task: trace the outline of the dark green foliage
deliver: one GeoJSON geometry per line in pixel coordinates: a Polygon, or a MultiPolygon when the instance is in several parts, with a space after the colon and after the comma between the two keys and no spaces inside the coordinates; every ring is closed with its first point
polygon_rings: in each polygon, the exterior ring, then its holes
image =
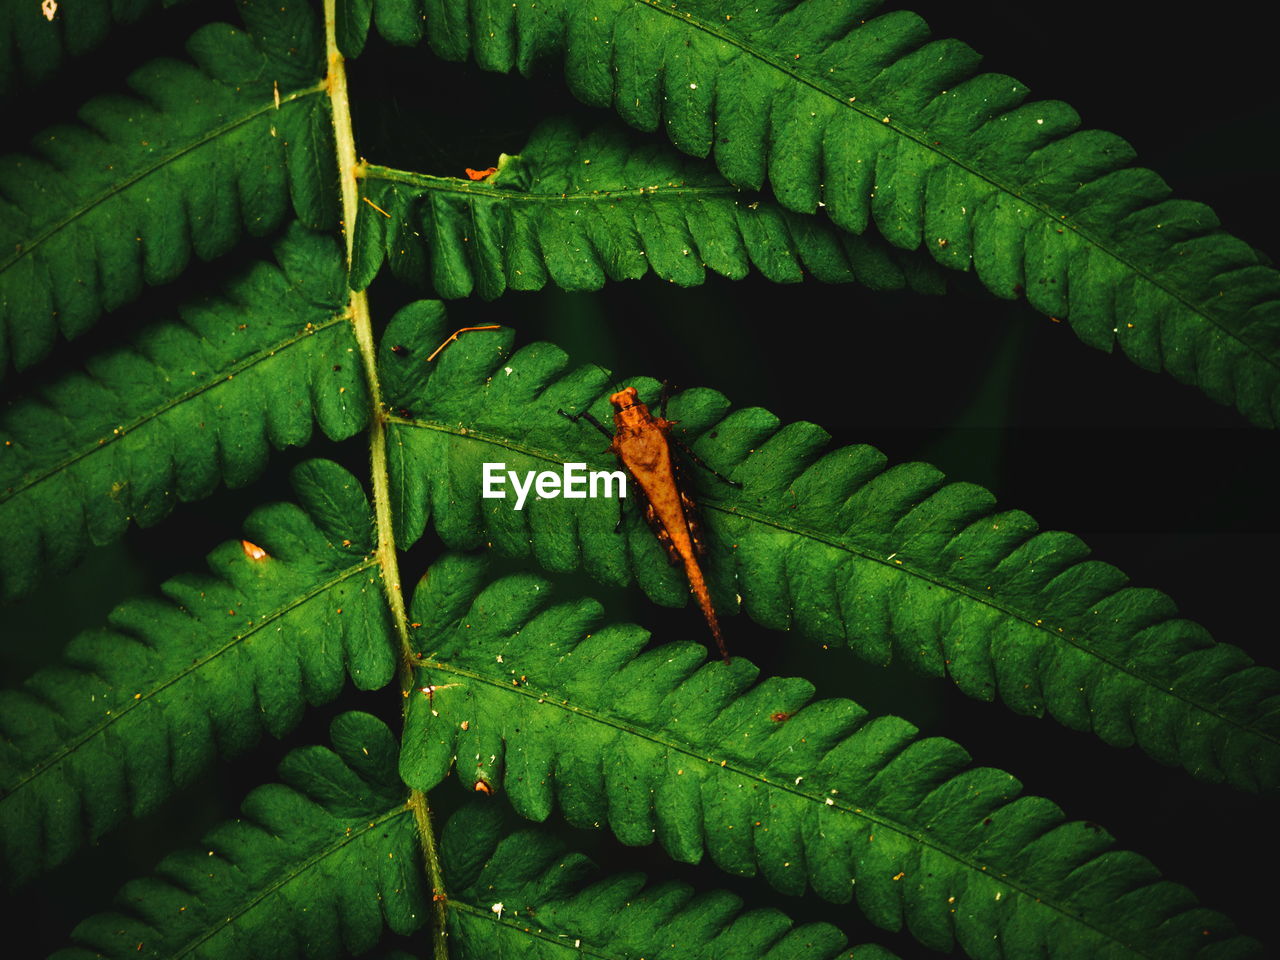
{"type": "Polygon", "coordinates": [[[293,481],[303,508],[284,503],[262,508],[246,521],[246,536],[267,555],[256,560],[242,542],[228,542],[209,555],[210,576],[179,576],[164,585],[165,600],[133,599],[113,611],[107,629],[85,632],[68,646],[63,664],[39,672],[20,689],[0,692],[0,849],[5,879],[16,883],[68,858],[82,843],[95,841],[126,817],[143,815],[218,761],[254,746],[263,730],[280,737],[299,722],[306,705],[331,701],[343,687],[347,673],[361,690],[379,689],[392,678],[391,631],[377,581],[369,508],[357,480],[329,461],[310,461],[295,469],[293,481]]]}
{"type": "Polygon", "coordinates": [[[221,825],[205,837],[200,848],[176,854],[160,863],[154,876],[127,884],[117,897],[117,910],[87,918],[71,935],[77,946],[54,955],[61,960],[186,956],[202,958],[291,957],[337,957],[366,951],[377,943],[385,926],[400,934],[413,933],[424,921],[429,897],[420,874],[412,816],[404,804],[405,790],[395,774],[395,740],[384,724],[365,713],[347,713],[337,718],[332,727],[333,751],[319,746],[294,750],[280,765],[281,784],[264,785],[245,798],[242,818],[221,825]]]}
{"type": "Polygon", "coordinates": [[[413,697],[402,748],[401,773],[412,787],[435,788],[455,763],[464,790],[478,779],[501,789],[520,815],[543,821],[556,803],[568,822],[585,827],[606,824],[628,846],[658,842],[677,860],[697,862],[705,852],[726,872],[762,877],[782,892],[798,896],[808,888],[836,903],[855,901],[871,921],[892,931],[905,927],[925,945],[946,951],[958,944],[975,959],[1105,956],[1211,957],[1260,955],[1258,944],[1237,936],[1226,919],[1200,907],[1185,888],[1162,880],[1148,860],[1111,847],[1111,838],[1095,824],[1068,822],[1054,803],[1021,794],[1019,782],[996,769],[969,767],[966,751],[943,738],[919,738],[912,725],[893,717],[872,718],[852,701],[809,702],[814,688],[805,680],[772,678],[756,683],[757,670],[745,660],[707,663],[703,646],[679,642],[646,649],[647,633],[632,626],[602,626],[601,608],[591,601],[552,603],[550,583],[528,575],[509,576],[480,591],[485,561],[460,555],[437,562],[415,594],[413,612],[426,648],[421,677],[436,687],[433,697],[413,697]]]}
{"type": "MultiPolygon", "coordinates": [[[[741,491],[707,480],[700,490],[720,611],[733,611],[735,591],[745,612],[763,625],[849,648],[874,664],[898,658],[931,675],[948,676],[969,696],[1002,700],[1018,713],[1053,716],[1073,729],[1091,730],[1114,746],[1138,745],[1162,762],[1180,764],[1197,776],[1266,792],[1280,784],[1280,677],[1227,644],[1215,644],[1200,625],[1178,618],[1172,600],[1155,590],[1130,588],[1119,569],[1094,560],[1078,537],[1043,531],[1021,510],[997,510],[991,493],[971,483],[951,483],[925,463],[887,467],[884,456],[867,445],[828,450],[829,435],[811,423],[786,425],[759,408],[734,411],[720,394],[696,388],[671,398],[680,436],[714,466],[743,484],[741,491]]],[[[391,322],[383,342],[380,367],[389,405],[404,412],[391,424],[391,475],[399,542],[420,538],[430,517],[444,542],[459,550],[487,544],[506,556],[531,557],[551,571],[581,567],[608,584],[637,583],[656,603],[683,604],[688,594],[681,571],[667,565],[653,536],[633,511],[623,544],[614,533],[619,506],[612,500],[530,499],[518,513],[509,500],[481,499],[482,461],[503,460],[517,473],[575,461],[614,470],[595,432],[557,414],[589,410],[607,421],[613,382],[599,367],[568,369],[565,354],[549,344],[533,344],[511,354],[509,333],[475,333],[456,343],[431,368],[418,361],[450,332],[439,304],[426,302],[404,308],[391,322]]],[[[653,380],[627,379],[652,403],[659,390],[653,380]]]]}
{"type": "MultiPolygon", "coordinates": [[[[644,131],[663,129],[674,145],[693,156],[710,158],[730,183],[751,190],[768,183],[783,208],[810,215],[820,208],[834,224],[858,234],[872,226],[896,247],[927,250],[943,266],[974,271],[994,295],[1026,298],[1037,310],[1069,320],[1082,341],[1110,351],[1116,344],[1141,367],[1169,372],[1264,426],[1280,422],[1280,276],[1257,251],[1221,230],[1213,212],[1202,204],[1173,199],[1160,176],[1132,165],[1135,152],[1123,139],[1102,131],[1082,130],[1075,110],[1059,101],[1028,102],[1028,87],[1005,75],[977,73],[978,54],[956,40],[932,40],[923,20],[900,9],[876,16],[881,2],[679,0],[378,0],[373,22],[394,43],[415,43],[423,30],[433,52],[448,59],[473,59],[482,69],[530,73],[540,62],[561,61],[568,86],[585,104],[614,108],[626,122],[644,131]]],[[[346,46],[358,49],[360,32],[352,27],[346,46]]],[[[368,24],[368,15],[351,12],[351,24],[368,24]]],[[[361,0],[349,9],[364,12],[373,0],[361,0]]]]}
{"type": "Polygon", "coordinates": [[[738,280],[753,267],[774,282],[798,282],[807,274],[823,282],[858,282],[879,290],[911,288],[919,292],[943,292],[942,279],[932,263],[782,209],[758,195],[737,190],[707,168],[672,151],[641,144],[612,127],[581,134],[566,120],[540,126],[519,156],[505,156],[497,173],[481,182],[425,176],[376,166],[366,168],[352,284],[366,286],[386,259],[399,277],[432,287],[439,296],[496,298],[507,290],[540,290],[549,280],[564,290],[596,290],[608,280],[638,279],[650,271],[684,287],[703,283],[708,270],[738,280]]]}
{"type": "Polygon", "coordinates": [[[845,937],[826,923],[794,927],[784,913],[774,909],[743,912],[741,899],[721,890],[696,896],[686,884],[670,883],[646,887],[642,874],[611,875],[588,886],[583,882],[595,872],[586,857],[564,853],[562,843],[534,829],[512,833],[493,804],[475,804],[456,813],[443,830],[442,859],[455,885],[450,901],[451,940],[461,957],[481,960],[522,957],[559,960],[589,955],[610,960],[647,956],[664,960],[695,960],[712,955],[720,960],[894,960],[894,954],[872,943],[845,951],[845,937]]]}
{"type": "Polygon", "coordinates": [[[6,599],[25,593],[48,571],[63,571],[76,561],[89,543],[103,544],[118,538],[133,520],[146,527],[165,518],[175,503],[209,496],[222,481],[232,488],[250,483],[264,470],[270,448],[307,443],[314,422],[334,441],[350,437],[366,423],[369,405],[347,309],[340,255],[335,243],[294,226],[276,248],[277,265],[258,263],[228,282],[221,297],[201,297],[181,309],[177,318],[148,325],[126,346],[111,348],[42,389],[40,396],[19,400],[0,417],[0,579],[6,599]]]}
{"type": "MultiPolygon", "coordinates": [[[[59,957],[427,957],[437,960],[894,960],[884,945],[846,946],[865,916],[904,955],[929,948],[983,960],[1232,960],[1265,954],[1223,914],[1257,915],[1258,893],[1194,867],[1206,845],[1237,850],[1242,873],[1270,852],[1260,824],[1234,815],[1280,790],[1279,675],[1180,615],[1172,602],[976,486],[829,435],[701,387],[676,392],[664,427],[737,485],[688,469],[707,579],[735,658],[707,663],[705,626],[692,610],[671,612],[658,640],[580,595],[589,574],[616,604],[688,605],[690,586],[631,499],[482,498],[483,463],[518,471],[618,467],[581,412],[610,422],[609,393],[628,385],[656,407],[658,382],[594,364],[637,345],[672,380],[737,376],[733,392],[794,416],[818,409],[851,436],[973,423],[997,378],[1043,378],[1056,397],[1081,389],[1006,348],[979,390],[992,330],[971,329],[965,359],[946,357],[908,305],[945,288],[943,267],[975,273],[934,309],[936,320],[982,319],[987,291],[1068,321],[1082,340],[1193,384],[1264,426],[1280,421],[1280,275],[1201,205],[1177,200],[1117,136],[1082,129],[1074,110],[978,66],[974,51],[870,0],[233,0],[161,15],[167,0],[0,0],[0,87],[7,131],[44,130],[0,162],[0,601],[36,596],[1,620],[32,675],[0,692],[0,868],[15,905],[9,952],[57,914],[86,916],[59,957]],[[95,545],[127,538],[110,556],[143,558],[162,595],[122,600],[113,569],[50,584],[95,545]],[[1024,716],[1044,716],[1181,769],[1115,774],[1146,759],[988,710],[925,678],[857,666],[899,663],[1024,716]],[[924,388],[938,408],[978,392],[972,412],[895,420],[905,390],[871,391],[860,379],[873,365],[924,388]],[[287,460],[297,502],[261,505],[200,574],[182,574],[242,517],[240,503],[274,496],[287,460]],[[287,739],[277,784],[245,756],[266,734],[287,739]],[[513,348],[512,315],[581,353],[582,367],[547,342],[513,348]],[[504,306],[409,303],[405,284],[444,298],[505,299],[504,306]],[[242,817],[216,827],[218,796],[247,794],[242,817]],[[432,176],[498,158],[493,176],[432,176]],[[460,805],[437,854],[431,820],[460,805]],[[137,871],[106,914],[99,892],[137,871]],[[303,745],[330,719],[332,749],[303,745]],[[1121,841],[1090,820],[1097,800],[1121,841]],[[594,312],[622,333],[581,329],[594,312]],[[604,871],[566,848],[588,842],[604,871]],[[562,81],[586,108],[549,90],[562,81]]],[[[1195,484],[1153,467],[1149,480],[1196,497],[1195,484]]],[[[1107,486],[1111,465],[1099,454],[1088,482],[1107,486]]],[[[1207,461],[1194,436],[1171,439],[1207,461]]]]}
{"type": "Polygon", "coordinates": [[[192,254],[207,260],[229,251],[244,234],[263,236],[280,226],[292,208],[308,226],[329,229],[337,218],[331,122],[321,82],[324,69],[322,32],[304,0],[243,6],[252,36],[224,23],[207,26],[192,37],[187,49],[197,65],[157,59],[129,78],[133,96],[105,96],[89,101],[79,112],[80,125],[50,128],[35,139],[34,154],[0,157],[0,376],[11,362],[21,369],[47,355],[59,333],[69,339],[84,333],[102,314],[137,298],[145,284],[171,283],[186,268],[192,254]]]}
{"type": "MultiPolygon", "coordinates": [[[[41,3],[32,3],[27,0],[0,0],[0,94],[8,94],[14,87],[46,80],[69,60],[100,45],[106,38],[113,24],[132,24],[161,4],[158,0],[74,0],[60,4],[55,14],[58,27],[50,27],[43,12],[41,3]]],[[[166,6],[181,0],[162,0],[166,6]]]]}

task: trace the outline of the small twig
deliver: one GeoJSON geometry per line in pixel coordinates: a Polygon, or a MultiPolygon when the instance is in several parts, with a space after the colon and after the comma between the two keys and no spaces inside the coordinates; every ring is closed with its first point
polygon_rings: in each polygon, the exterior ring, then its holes
{"type": "Polygon", "coordinates": [[[456,331],[447,338],[431,355],[427,357],[425,362],[431,362],[451,343],[457,340],[460,334],[464,332],[495,330],[501,329],[501,325],[490,325],[472,326],[461,328],[456,331]]]}
{"type": "Polygon", "coordinates": [[[367,197],[362,197],[363,202],[367,203],[386,218],[390,219],[392,216],[367,197]]]}

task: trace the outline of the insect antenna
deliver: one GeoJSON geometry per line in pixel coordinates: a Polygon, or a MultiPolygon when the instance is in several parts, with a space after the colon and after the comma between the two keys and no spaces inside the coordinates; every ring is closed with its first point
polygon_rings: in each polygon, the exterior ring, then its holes
{"type": "Polygon", "coordinates": [[[611,371],[595,361],[590,361],[591,364],[597,367],[605,376],[607,380],[611,385],[611,393],[620,393],[622,388],[619,382],[615,379],[614,375],[611,371]]]}

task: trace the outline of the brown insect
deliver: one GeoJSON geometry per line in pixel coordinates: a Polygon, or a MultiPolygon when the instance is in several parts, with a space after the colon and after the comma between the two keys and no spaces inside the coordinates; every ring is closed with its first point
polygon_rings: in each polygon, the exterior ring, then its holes
{"type": "Polygon", "coordinates": [[[708,624],[725,663],[730,660],[705,578],[698,559],[705,551],[694,502],[679,477],[679,472],[672,456],[672,445],[680,445],[686,456],[728,485],[742,486],[717,472],[671,435],[671,428],[677,421],[665,419],[667,392],[664,384],[659,416],[654,416],[633,387],[625,387],[609,397],[614,409],[614,431],[610,431],[587,411],[573,416],[560,410],[560,414],[574,421],[584,419],[610,439],[610,448],[641,490],[645,518],[673,562],[682,564],[692,593],[708,624]]]}
{"type": "MultiPolygon", "coordinates": [[[[698,560],[705,552],[695,503],[680,480],[679,471],[671,453],[672,446],[677,444],[692,462],[708,471],[719,480],[734,487],[742,485],[717,472],[669,432],[678,421],[666,420],[667,387],[664,383],[659,416],[655,417],[639,398],[635,387],[625,387],[609,397],[614,409],[615,430],[611,431],[587,411],[574,415],[558,409],[559,414],[574,422],[585,420],[610,440],[609,451],[615,454],[642,492],[645,518],[673,562],[682,564],[693,595],[705,618],[725,662],[730,660],[705,578],[698,560]]],[[[497,324],[459,328],[426,359],[429,363],[464,332],[500,329],[497,324]]],[[[487,785],[477,780],[476,789],[483,791],[487,785]]],[[[620,516],[617,529],[620,533],[622,521],[620,516]]]]}

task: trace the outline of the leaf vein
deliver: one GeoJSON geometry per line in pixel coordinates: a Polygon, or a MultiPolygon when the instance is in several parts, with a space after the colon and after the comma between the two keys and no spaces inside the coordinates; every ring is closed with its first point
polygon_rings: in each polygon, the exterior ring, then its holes
{"type": "MultiPolygon", "coordinates": [[[[1049,624],[1032,618],[995,599],[906,563],[892,562],[855,544],[839,540],[806,527],[784,523],[749,510],[724,506],[711,499],[703,499],[699,506],[730,516],[735,516],[797,536],[811,540],[919,579],[996,611],[1058,641],[1063,642],[1113,669],[1228,725],[1274,744],[1280,744],[1280,736],[1226,714],[1157,678],[1151,677],[1064,632],[1059,632],[1049,624]]],[[[497,446],[557,465],[564,465],[565,460],[542,450],[470,429],[453,428],[437,422],[389,415],[388,422],[445,433],[465,441],[477,441],[497,446]]]]}
{"type": "Polygon", "coordinates": [[[138,693],[136,697],[70,741],[60,750],[32,769],[3,791],[2,797],[9,796],[54,767],[134,709],[195,671],[210,663],[248,639],[263,628],[326,592],[333,587],[376,565],[376,559],[368,559],[341,572],[285,605],[265,615],[249,629],[233,637],[216,650],[186,666],[176,673],[163,679],[147,691],[138,693]]]}

